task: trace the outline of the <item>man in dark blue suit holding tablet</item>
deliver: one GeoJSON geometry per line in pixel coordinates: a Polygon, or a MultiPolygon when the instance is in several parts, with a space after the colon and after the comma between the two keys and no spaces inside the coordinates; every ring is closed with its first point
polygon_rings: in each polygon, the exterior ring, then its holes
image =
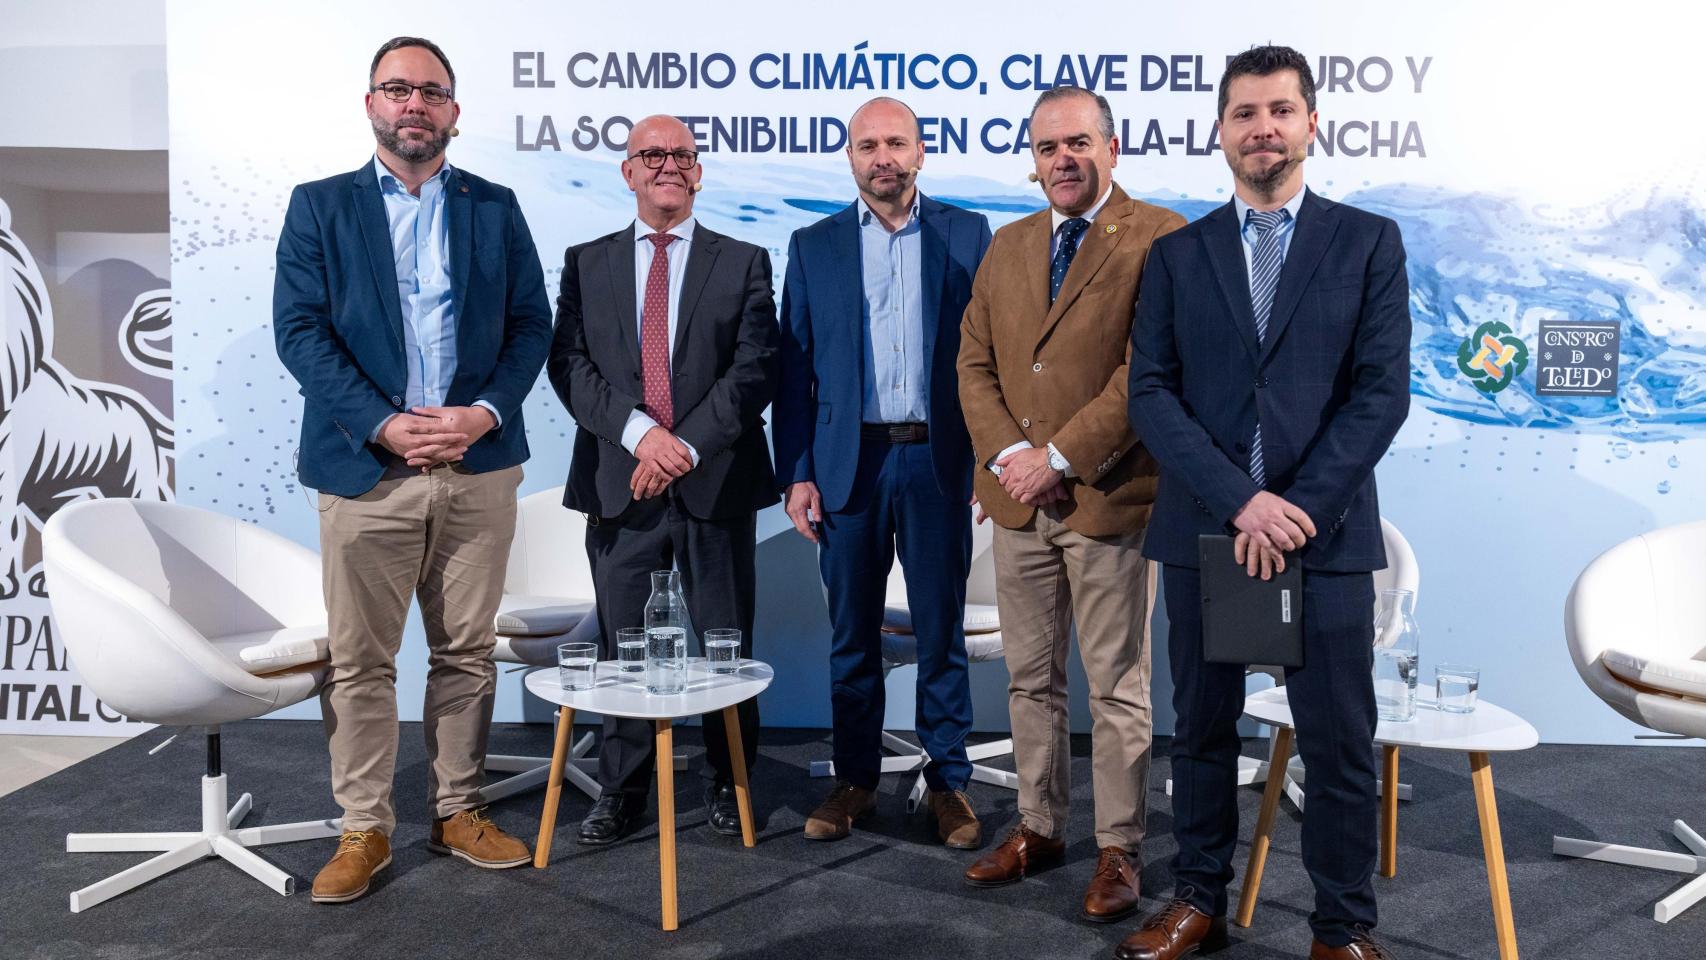
{"type": "Polygon", "coordinates": [[[1160,489],[1143,552],[1163,564],[1177,727],[1172,750],[1175,898],[1116,948],[1118,960],[1169,960],[1224,945],[1227,896],[1237,835],[1236,776],[1245,669],[1203,660],[1198,537],[1233,533],[1236,555],[1254,577],[1299,562],[1303,569],[1303,667],[1287,669],[1287,687],[1306,769],[1303,861],[1316,889],[1311,960],[1368,960],[1393,956],[1369,932],[1375,924],[1376,772],[1372,740],[1377,720],[1372,684],[1373,571],[1386,566],[1373,471],[1407,414],[1410,325],[1404,249],[1395,222],[1319,197],[1304,186],[1303,162],[1316,131],[1315,88],[1307,60],[1287,47],[1256,47],[1231,60],[1219,87],[1221,145],[1235,177],[1234,201],[1155,243],[1145,270],[1132,335],[1128,405],[1135,431],[1162,466],[1160,489]]]}
{"type": "Polygon", "coordinates": [[[991,232],[985,217],[925,197],[914,182],[925,157],[915,114],[902,102],[884,96],[859,107],[850,120],[847,151],[860,196],[852,205],[792,235],[783,292],[781,385],[774,406],[777,479],[786,492],[786,511],[800,533],[818,545],[833,632],[830,656],[835,787],[806,821],[805,836],[829,841],[847,836],[854,820],[875,808],[884,704],[881,628],[887,578],[897,553],[904,573],[918,652],[917,731],[929,760],[923,770],[941,841],[968,850],[981,844],[981,826],[964,793],[972,769],[964,747],[972,718],[962,617],[970,557],[973,455],[958,397],[956,366],[962,315],[991,232]]]}
{"type": "Polygon", "coordinates": [[[376,139],[376,155],[356,171],[298,186],[291,197],[278,244],[273,313],[277,350],[304,394],[299,480],[318,491],[331,668],[322,692],[335,798],[343,809],[343,835],[337,851],[312,884],[315,903],[342,903],[364,896],[373,873],[388,864],[396,818],[391,798],[398,736],[394,662],[411,599],[418,596],[430,655],[423,718],[430,762],[429,789],[434,815],[427,848],[488,868],[520,866],[530,860],[526,846],[486,819],[480,797],[495,681],[493,624],[514,531],[517,487],[528,452],[521,408],[545,360],[552,327],[540,261],[512,191],[449,165],[443,157],[459,113],[450,63],[436,44],[400,36],[381,46],[372,63],[365,107],[376,139]]]}

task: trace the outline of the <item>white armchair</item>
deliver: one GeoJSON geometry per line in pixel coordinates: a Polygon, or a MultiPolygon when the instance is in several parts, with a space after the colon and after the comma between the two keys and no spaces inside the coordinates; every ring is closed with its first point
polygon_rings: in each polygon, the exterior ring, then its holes
{"type": "MultiPolygon", "coordinates": [[[[1565,602],[1565,631],[1569,650],[1578,672],[1589,688],[1619,714],[1648,729],[1689,738],[1706,738],[1706,554],[1706,521],[1659,529],[1617,545],[1593,560],[1577,578],[1565,602]]],[[[1694,878],[1654,905],[1654,920],[1667,923],[1706,896],[1706,839],[1679,819],[1672,823],[1672,832],[1690,854],[1554,836],[1554,854],[1681,873],[1694,878]]]]}
{"type": "Polygon", "coordinates": [[[156,852],[156,857],[70,894],[70,910],[78,912],[205,857],[222,857],[281,894],[293,893],[295,879],[249,850],[252,846],[338,836],[342,828],[338,819],[238,829],[253,803],[247,792],[228,808],[227,780],[220,767],[219,724],[261,716],[316,694],[325,677],[326,620],[318,555],[265,529],[215,513],[164,502],[104,498],[75,504],[58,511],[43,530],[43,552],[54,622],[81,677],[103,701],[130,718],[159,724],[207,726],[207,772],[201,782],[201,820],[198,830],[166,833],[69,834],[67,852],[156,852]]]}
{"type": "MultiPolygon", "coordinates": [[[[557,645],[573,641],[599,642],[600,634],[594,601],[595,593],[585,551],[586,527],[584,516],[563,506],[563,487],[555,487],[523,497],[518,503],[516,529],[507,567],[504,594],[495,620],[496,644],[492,659],[501,664],[520,664],[523,668],[557,667],[557,645]]],[[[489,803],[538,786],[550,778],[551,757],[490,754],[486,757],[485,769],[514,775],[483,787],[482,798],[489,803]]],[[[565,779],[595,799],[599,794],[594,759],[587,756],[595,737],[588,731],[572,747],[564,771],[565,779]]]]}
{"type": "MultiPolygon", "coordinates": [[[[968,577],[964,625],[968,662],[1002,661],[1004,651],[996,601],[993,546],[993,521],[973,525],[971,566],[968,577]]],[[[895,668],[917,663],[917,643],[913,633],[903,570],[897,559],[887,580],[885,608],[881,637],[885,676],[895,668]]],[[[922,769],[929,759],[917,746],[885,730],[882,734],[882,746],[895,755],[881,760],[882,773],[908,773],[919,771],[908,798],[908,812],[916,810],[927,788],[922,769]]],[[[1012,739],[967,746],[967,754],[973,765],[972,780],[1017,790],[1017,775],[977,762],[1013,753],[1012,739]]],[[[809,769],[812,777],[833,776],[835,767],[830,761],[814,761],[809,769]]]]}

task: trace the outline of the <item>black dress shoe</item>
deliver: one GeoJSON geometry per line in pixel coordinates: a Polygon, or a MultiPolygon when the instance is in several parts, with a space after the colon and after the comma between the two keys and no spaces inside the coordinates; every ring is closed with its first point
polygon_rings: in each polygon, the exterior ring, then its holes
{"type": "Polygon", "coordinates": [[[589,845],[604,845],[612,843],[629,833],[645,807],[645,797],[634,796],[613,790],[605,790],[581,823],[578,832],[578,843],[589,845]]]}
{"type": "Polygon", "coordinates": [[[705,800],[708,810],[708,824],[718,834],[736,837],[742,836],[742,830],[735,787],[733,782],[717,779],[710,784],[706,791],[705,800]]]}

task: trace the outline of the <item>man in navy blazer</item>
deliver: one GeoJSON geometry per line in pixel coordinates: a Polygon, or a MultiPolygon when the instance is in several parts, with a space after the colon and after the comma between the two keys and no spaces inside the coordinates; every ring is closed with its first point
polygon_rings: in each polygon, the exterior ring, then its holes
{"type": "Polygon", "coordinates": [[[366,104],[377,143],[374,159],[353,172],[298,186],[291,197],[278,244],[273,313],[277,350],[305,397],[298,462],[301,483],[318,490],[331,667],[322,694],[335,797],[344,810],[340,847],[312,885],[314,902],[342,903],[365,895],[372,873],[389,863],[395,816],[391,795],[397,745],[395,662],[411,597],[418,596],[431,657],[423,719],[435,816],[428,848],[487,867],[514,867],[529,861],[527,848],[486,819],[480,797],[495,681],[493,625],[514,530],[517,486],[528,451],[521,407],[545,360],[552,327],[540,263],[513,191],[449,166],[443,155],[459,113],[450,64],[436,44],[401,36],[382,46],[372,62],[366,104]]]}
{"type": "Polygon", "coordinates": [[[1303,161],[1316,132],[1315,89],[1307,60],[1288,47],[1257,47],[1231,60],[1219,88],[1222,148],[1235,176],[1235,200],[1155,244],[1145,271],[1132,337],[1128,404],[1133,425],[1163,469],[1144,553],[1163,564],[1177,724],[1172,748],[1175,898],[1119,946],[1119,960],[1163,960],[1222,943],[1238,818],[1235,790],[1245,666],[1203,660],[1198,537],[1234,534],[1236,555],[1254,577],[1302,563],[1304,665],[1287,670],[1286,684],[1307,770],[1302,860],[1316,888],[1311,959],[1362,960],[1392,956],[1369,933],[1377,919],[1372,879],[1376,858],[1376,771],[1372,741],[1377,719],[1372,683],[1373,571],[1385,565],[1374,471],[1407,414],[1410,325],[1404,249],[1394,221],[1320,198],[1304,186],[1303,161]]]}
{"type": "Polygon", "coordinates": [[[809,839],[832,840],[847,836],[854,820],[875,808],[884,705],[881,629],[887,578],[898,548],[917,647],[917,732],[928,759],[924,771],[941,841],[955,848],[976,848],[982,829],[964,793],[972,769],[964,747],[972,716],[962,619],[970,555],[972,452],[958,398],[956,363],[961,318],[991,232],[985,217],[927,198],[914,185],[924,157],[917,119],[908,106],[885,96],[862,105],[850,119],[847,152],[860,197],[846,209],[794,233],[790,243],[783,301],[781,380],[774,406],[777,477],[786,493],[786,510],[799,533],[818,544],[833,631],[831,654],[833,757],[838,782],[804,826],[809,839]]]}

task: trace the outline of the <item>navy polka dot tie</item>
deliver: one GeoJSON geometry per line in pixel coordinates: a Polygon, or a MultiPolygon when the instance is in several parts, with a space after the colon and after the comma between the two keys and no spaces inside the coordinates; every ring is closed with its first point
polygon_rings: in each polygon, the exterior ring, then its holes
{"type": "Polygon", "coordinates": [[[1050,304],[1054,302],[1077,251],[1080,238],[1089,225],[1089,221],[1081,217],[1074,217],[1063,222],[1059,230],[1060,238],[1059,244],[1052,261],[1050,271],[1050,304]]]}
{"type": "Polygon", "coordinates": [[[671,234],[654,233],[646,236],[655,246],[647,277],[641,327],[641,362],[643,386],[643,406],[646,413],[667,430],[673,430],[673,407],[670,377],[670,346],[668,334],[669,308],[669,244],[679,238],[671,234]]]}

